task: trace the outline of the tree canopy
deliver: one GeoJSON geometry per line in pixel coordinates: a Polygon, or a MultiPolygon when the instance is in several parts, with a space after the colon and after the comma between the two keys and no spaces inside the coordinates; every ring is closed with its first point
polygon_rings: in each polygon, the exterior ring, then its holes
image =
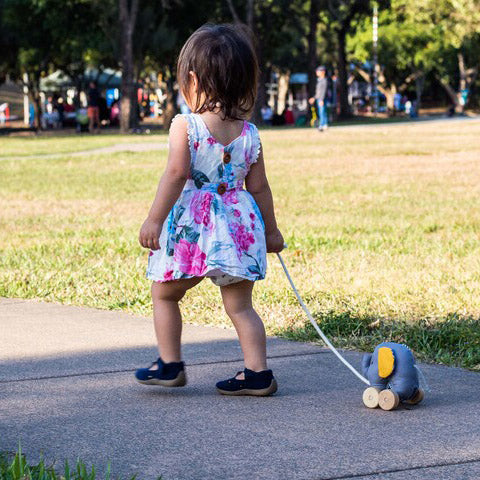
{"type": "MultiPolygon", "coordinates": [[[[173,86],[176,58],[183,43],[194,30],[206,22],[243,22],[251,27],[257,39],[256,46],[262,73],[259,89],[259,104],[266,101],[266,87],[272,71],[287,75],[297,72],[309,72],[311,91],[315,81],[314,68],[320,61],[338,74],[341,114],[349,115],[348,86],[352,64],[358,77],[371,83],[372,39],[372,10],[374,2],[369,0],[209,0],[65,0],[0,0],[0,46],[2,50],[0,83],[8,76],[22,83],[28,73],[28,84],[33,100],[38,103],[39,79],[58,69],[74,80],[79,89],[84,87],[84,73],[87,66],[102,71],[106,68],[121,69],[129,86],[124,96],[132,96],[131,85],[153,70],[169,83],[169,102],[173,104],[173,86]],[[134,10],[135,15],[127,18],[122,12],[134,10]]],[[[475,91],[480,57],[480,0],[391,0],[380,3],[378,57],[379,88],[390,100],[395,93],[414,88],[419,101],[426,77],[441,86],[459,111],[476,101],[475,91]]]]}

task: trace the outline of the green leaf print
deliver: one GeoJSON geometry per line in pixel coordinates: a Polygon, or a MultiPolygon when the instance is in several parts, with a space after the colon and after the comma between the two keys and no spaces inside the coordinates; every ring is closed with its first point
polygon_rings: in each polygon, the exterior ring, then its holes
{"type": "Polygon", "coordinates": [[[211,206],[213,209],[214,214],[217,215],[219,211],[219,207],[217,198],[215,196],[212,201],[211,206]]]}
{"type": "Polygon", "coordinates": [[[248,268],[249,272],[255,275],[260,275],[261,273],[258,266],[256,265],[250,265],[248,268]]]}
{"type": "MultiPolygon", "coordinates": [[[[245,256],[249,257],[250,258],[254,261],[254,265],[250,265],[248,268],[249,271],[253,274],[257,275],[261,275],[261,272],[260,265],[255,257],[251,255],[246,252],[243,252],[245,256]]],[[[260,252],[257,252],[257,254],[258,256],[260,252]]]]}
{"type": "Polygon", "coordinates": [[[175,243],[177,243],[183,238],[189,242],[190,243],[197,243],[199,238],[200,234],[193,229],[192,227],[188,226],[184,226],[181,231],[177,234],[175,243]]]}
{"type": "Polygon", "coordinates": [[[220,164],[217,169],[217,170],[219,177],[222,177],[223,175],[224,169],[223,164],[220,164]]]}
{"type": "Polygon", "coordinates": [[[192,231],[193,232],[189,232],[187,236],[186,234],[186,240],[190,243],[196,244],[198,241],[200,235],[198,232],[192,231]]]}
{"type": "Polygon", "coordinates": [[[211,250],[210,248],[209,255],[213,255],[218,252],[223,250],[227,250],[232,248],[232,246],[231,244],[227,244],[217,241],[215,243],[214,241],[211,250]]]}
{"type": "Polygon", "coordinates": [[[208,177],[202,172],[198,170],[193,169],[192,172],[192,179],[193,179],[196,186],[196,187],[200,189],[203,185],[205,183],[210,183],[210,181],[208,177]]]}
{"type": "Polygon", "coordinates": [[[185,207],[181,205],[177,209],[175,217],[175,222],[178,222],[179,218],[180,219],[183,214],[185,210],[185,207]]]}

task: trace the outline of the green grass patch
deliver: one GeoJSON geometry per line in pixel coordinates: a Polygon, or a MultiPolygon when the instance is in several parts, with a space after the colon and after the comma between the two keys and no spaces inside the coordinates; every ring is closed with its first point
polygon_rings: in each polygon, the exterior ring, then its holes
{"type": "MultiPolygon", "coordinates": [[[[372,351],[379,343],[387,341],[407,344],[415,353],[420,360],[432,361],[445,364],[458,364],[470,369],[480,371],[480,320],[472,318],[459,318],[456,314],[448,315],[445,320],[432,322],[426,319],[422,319],[414,323],[406,321],[398,321],[394,322],[365,317],[358,317],[348,311],[339,315],[333,312],[315,315],[317,321],[323,331],[337,347],[368,351],[372,351]]],[[[279,336],[298,341],[313,341],[322,343],[312,325],[308,323],[300,327],[291,327],[275,331],[279,336]]]]}
{"type": "MultiPolygon", "coordinates": [[[[0,452],[0,480],[95,480],[99,478],[96,471],[95,466],[87,467],[83,461],[78,459],[72,467],[66,460],[61,470],[56,464],[48,464],[43,458],[36,464],[32,464],[28,462],[26,457],[23,453],[20,444],[17,452],[13,453],[4,452],[0,452]]],[[[111,480],[110,465],[109,463],[104,477],[107,480],[111,480]]],[[[135,480],[136,474],[129,479],[135,480]]],[[[161,480],[161,476],[156,480],[161,480]]]]}
{"type": "MultiPolygon", "coordinates": [[[[381,340],[404,339],[420,358],[478,369],[478,321],[480,314],[480,151],[480,122],[379,126],[372,129],[332,129],[321,135],[313,129],[262,130],[263,146],[279,224],[289,246],[283,255],[297,287],[312,311],[343,348],[370,349],[381,340]],[[379,319],[380,327],[370,330],[366,327],[379,319]]],[[[167,157],[167,150],[73,156],[66,153],[56,158],[4,158],[0,163],[0,296],[30,298],[108,309],[120,309],[136,314],[151,315],[151,303],[145,273],[148,253],[137,244],[138,232],[151,203],[167,157]]],[[[255,285],[255,304],[270,333],[312,340],[304,313],[298,305],[275,256],[270,255],[267,279],[255,285]]],[[[181,307],[186,321],[200,324],[231,325],[223,310],[218,289],[206,281],[188,293],[181,307]]],[[[86,151],[97,143],[99,137],[79,136],[67,147],[86,151]]],[[[45,151],[44,139],[31,139],[25,149],[31,156],[45,151]]],[[[0,152],[21,149],[20,139],[0,138],[0,152]]],[[[115,136],[114,142],[148,141],[154,137],[115,136]]],[[[62,148],[61,139],[48,138],[48,149],[62,148]]]]}

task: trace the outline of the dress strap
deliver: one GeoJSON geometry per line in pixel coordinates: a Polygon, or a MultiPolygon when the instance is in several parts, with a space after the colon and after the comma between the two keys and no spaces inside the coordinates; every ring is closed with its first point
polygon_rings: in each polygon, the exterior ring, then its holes
{"type": "Polygon", "coordinates": [[[191,157],[191,163],[195,160],[200,134],[199,136],[198,124],[193,113],[188,114],[177,114],[174,118],[181,116],[187,120],[187,132],[189,148],[190,153],[191,157]]]}

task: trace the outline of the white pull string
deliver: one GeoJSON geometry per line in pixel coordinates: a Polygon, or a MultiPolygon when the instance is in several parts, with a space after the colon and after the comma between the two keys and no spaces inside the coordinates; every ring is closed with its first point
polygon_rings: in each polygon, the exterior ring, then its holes
{"type": "Polygon", "coordinates": [[[296,288],[285,264],[279,252],[277,255],[289,282],[299,302],[306,314],[310,322],[324,342],[327,346],[338,358],[343,364],[363,382],[368,385],[371,383],[364,377],[342,356],[328,339],[322,331],[301,298],[296,288]]]}

